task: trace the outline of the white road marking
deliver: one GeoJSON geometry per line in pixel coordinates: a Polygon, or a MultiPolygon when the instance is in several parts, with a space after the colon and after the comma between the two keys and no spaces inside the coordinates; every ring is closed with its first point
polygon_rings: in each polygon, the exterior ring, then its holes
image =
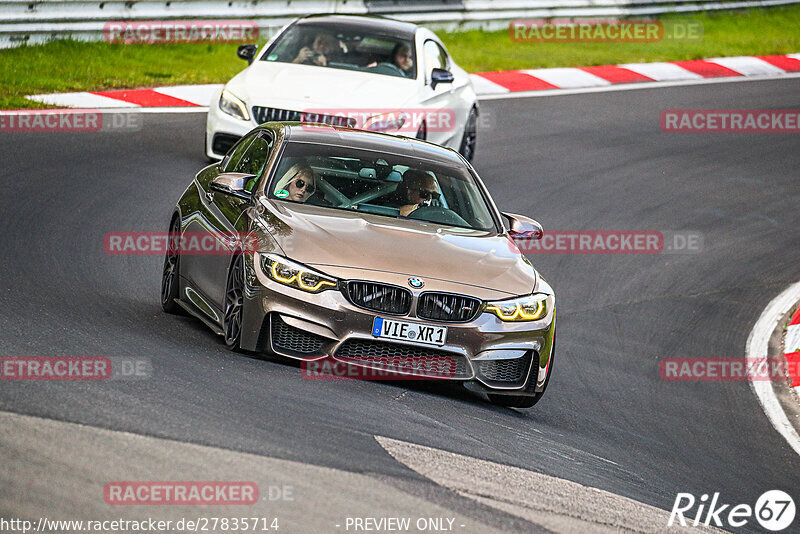
{"type": "Polygon", "coordinates": [[[692,79],[704,79],[701,75],[697,74],[672,63],[662,62],[654,62],[652,63],[639,63],[623,64],[618,66],[623,67],[657,81],[691,80],[692,79]]]}
{"type": "Polygon", "coordinates": [[[720,58],[709,58],[704,61],[712,63],[722,66],[746,76],[778,75],[784,73],[785,71],[765,61],[755,57],[724,57],[720,58]]]}
{"type": "Polygon", "coordinates": [[[203,85],[188,85],[164,87],[159,87],[153,88],[156,92],[170,96],[196,104],[200,106],[208,107],[214,94],[219,88],[223,87],[223,84],[207,84],[203,85]]]}
{"type": "Polygon", "coordinates": [[[794,79],[800,78],[800,73],[789,73],[777,76],[747,77],[715,78],[661,82],[648,82],[613,85],[605,87],[593,87],[563,90],[549,90],[518,92],[499,95],[479,95],[479,101],[521,98],[528,98],[562,96],[581,94],[650,89],[724,83],[734,83],[794,79]]]}
{"type": "Polygon", "coordinates": [[[26,96],[27,99],[51,105],[65,107],[91,109],[104,108],[139,108],[139,105],[87,92],[77,92],[73,93],[60,93],[26,96]]]}
{"type": "Polygon", "coordinates": [[[607,86],[611,85],[610,82],[588,72],[575,68],[548,68],[544,69],[533,69],[520,71],[535,77],[557,87],[566,89],[584,87],[607,86]]]}
{"type": "MultiPolygon", "coordinates": [[[[379,444],[398,461],[430,480],[463,496],[545,527],[556,532],[577,533],[589,532],[603,534],[617,533],[622,530],[650,533],[661,533],[667,530],[669,512],[616,494],[524,469],[466,456],[442,450],[375,435],[379,444]]],[[[668,530],[679,532],[722,532],[717,529],[706,527],[692,529],[673,526],[668,530]]]]}
{"type": "Polygon", "coordinates": [[[470,74],[470,78],[477,94],[502,94],[511,92],[508,89],[485,78],[476,74],[470,74]]]}
{"type": "MultiPolygon", "coordinates": [[[[756,366],[768,357],[768,347],[770,338],[780,319],[800,298],[800,281],[785,290],[769,303],[755,324],[748,338],[746,346],[747,367],[756,366]]],[[[773,390],[771,382],[764,380],[751,380],[750,383],[763,409],[773,426],[786,440],[796,453],[800,454],[800,436],[789,420],[773,390]]]]}

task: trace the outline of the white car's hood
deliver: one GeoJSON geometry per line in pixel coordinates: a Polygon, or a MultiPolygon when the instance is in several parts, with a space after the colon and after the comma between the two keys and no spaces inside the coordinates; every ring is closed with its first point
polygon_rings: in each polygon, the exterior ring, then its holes
{"type": "Polygon", "coordinates": [[[262,106],[301,111],[309,109],[360,109],[368,108],[385,109],[406,106],[415,100],[417,88],[415,80],[391,76],[315,66],[263,61],[257,61],[233,78],[227,85],[227,89],[246,102],[247,106],[262,106]]]}

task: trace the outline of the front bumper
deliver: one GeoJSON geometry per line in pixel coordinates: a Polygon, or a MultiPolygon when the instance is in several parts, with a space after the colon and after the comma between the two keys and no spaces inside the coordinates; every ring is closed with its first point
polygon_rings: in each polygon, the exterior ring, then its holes
{"type": "MultiPolygon", "coordinates": [[[[411,291],[414,295],[410,314],[399,316],[366,310],[351,303],[340,289],[333,289],[316,294],[309,293],[274,282],[264,274],[259,265],[254,263],[246,294],[242,344],[244,349],[273,353],[300,360],[312,361],[328,358],[365,368],[386,369],[387,363],[403,360],[445,359],[454,363],[453,372],[446,375],[424,376],[415,375],[415,379],[447,379],[465,382],[470,389],[492,393],[505,393],[517,395],[532,395],[542,390],[548,373],[555,329],[555,301],[545,317],[537,321],[511,323],[502,321],[491,313],[480,313],[473,321],[460,323],[440,322],[420,318],[415,315],[418,292],[411,291]],[[373,321],[377,316],[409,322],[448,327],[446,342],[442,347],[374,337],[372,333],[373,321]]],[[[418,366],[417,373],[426,366],[418,366]]]]}

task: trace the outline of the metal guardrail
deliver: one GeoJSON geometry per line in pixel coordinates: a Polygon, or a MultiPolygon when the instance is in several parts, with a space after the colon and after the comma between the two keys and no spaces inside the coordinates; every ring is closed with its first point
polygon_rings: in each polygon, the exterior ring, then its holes
{"type": "Polygon", "coordinates": [[[673,12],[688,12],[768,6],[800,3],[798,0],[512,0],[199,0],[0,0],[0,47],[43,42],[51,39],[68,37],[80,40],[102,40],[104,23],[111,21],[131,21],[205,19],[244,19],[256,22],[262,38],[270,36],[281,27],[296,17],[312,13],[378,14],[446,30],[479,28],[489,30],[505,28],[510,20],[521,18],[554,18],[647,16],[673,12]]]}

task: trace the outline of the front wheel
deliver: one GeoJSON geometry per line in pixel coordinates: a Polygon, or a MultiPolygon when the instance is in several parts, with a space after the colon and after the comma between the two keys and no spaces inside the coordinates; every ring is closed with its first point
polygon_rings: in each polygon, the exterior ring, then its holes
{"type": "Polygon", "coordinates": [[[244,295],[244,254],[239,251],[236,255],[230,267],[227,279],[225,298],[224,326],[224,339],[226,344],[229,349],[236,351],[240,350],[244,295]]]}
{"type": "Polygon", "coordinates": [[[176,216],[170,226],[168,240],[167,250],[165,257],[162,274],[161,293],[161,301],[162,309],[167,313],[181,315],[183,310],[175,301],[179,297],[180,255],[179,241],[180,229],[180,219],[176,216]]]}
{"type": "Polygon", "coordinates": [[[461,144],[459,151],[466,160],[471,162],[473,160],[477,143],[477,122],[478,114],[477,109],[473,107],[470,112],[465,128],[461,144]]]}

